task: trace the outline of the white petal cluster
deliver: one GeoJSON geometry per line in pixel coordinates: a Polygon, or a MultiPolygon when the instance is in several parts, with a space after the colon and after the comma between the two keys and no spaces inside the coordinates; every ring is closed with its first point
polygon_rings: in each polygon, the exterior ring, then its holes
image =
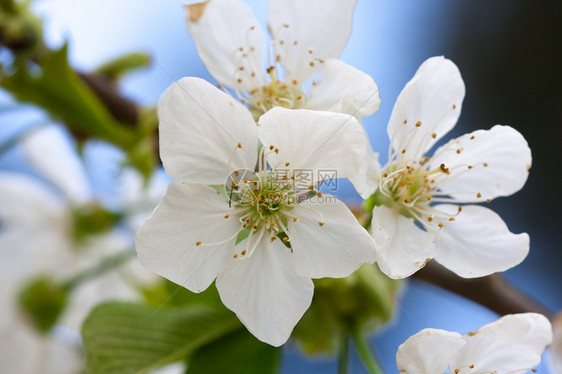
{"type": "MultiPolygon", "coordinates": [[[[0,172],[0,287],[0,338],[0,360],[3,370],[12,373],[76,373],[82,365],[79,350],[68,336],[62,340],[51,332],[45,333],[38,332],[24,315],[19,304],[19,294],[26,283],[40,276],[46,275],[53,276],[56,281],[63,281],[95,266],[103,259],[132,246],[131,236],[112,231],[90,238],[79,246],[74,235],[73,209],[89,204],[94,200],[84,165],[62,132],[54,127],[48,127],[37,131],[25,139],[21,146],[29,164],[45,181],[21,173],[9,172],[0,172]]],[[[77,335],[84,319],[92,307],[102,301],[112,299],[136,300],[140,297],[134,285],[125,281],[123,275],[137,279],[148,280],[153,278],[135,259],[121,269],[121,273],[113,271],[83,284],[72,290],[66,306],[57,324],[73,331],[77,335]]],[[[128,189],[127,195],[135,195],[135,190],[128,189]]],[[[145,208],[144,219],[148,215],[145,208]]]]}
{"type": "Polygon", "coordinates": [[[460,114],[465,88],[458,68],[449,60],[439,57],[433,57],[424,62],[397,99],[387,130],[391,142],[388,165],[381,167],[373,156],[367,177],[367,186],[362,196],[366,197],[376,190],[372,224],[373,236],[381,248],[377,262],[382,271],[392,278],[402,278],[411,275],[433,258],[462,277],[471,278],[506,270],[520,263],[527,255],[529,248],[528,234],[512,234],[499,216],[489,209],[481,206],[463,204],[489,202],[496,197],[510,195],[521,189],[527,178],[531,163],[531,152],[523,136],[511,127],[498,125],[488,130],[479,130],[452,140],[437,148],[431,157],[426,155],[446,133],[454,127],[460,114]]]}
{"type": "Polygon", "coordinates": [[[552,330],[549,321],[542,315],[534,313],[524,313],[505,316],[472,332],[463,335],[453,332],[436,329],[425,329],[406,340],[398,349],[396,357],[397,365],[400,373],[419,374],[430,374],[445,373],[447,368],[449,373],[462,374],[519,374],[531,371],[541,362],[541,356],[545,348],[552,340],[552,330]]]}
{"type": "Polygon", "coordinates": [[[275,108],[262,115],[257,125],[247,108],[205,81],[197,78],[184,78],[169,88],[158,104],[161,158],[167,173],[178,181],[171,183],[162,201],[137,234],[136,247],[140,261],[149,269],[194,292],[202,292],[216,279],[216,285],[223,303],[234,311],[250,332],[263,341],[278,346],[285,343],[295,325],[312,302],[313,286],[311,278],[348,276],[362,264],[374,262],[376,254],[374,241],[345,205],[332,196],[324,195],[317,190],[319,170],[331,170],[340,178],[354,177],[365,172],[366,139],[360,124],[352,116],[335,113],[275,108]],[[299,172],[311,171],[314,178],[302,187],[298,188],[299,172]],[[229,177],[246,171],[254,176],[237,182],[229,182],[229,177]],[[232,198],[235,187],[247,192],[246,199],[232,198]],[[209,186],[227,185],[224,194],[209,186]],[[246,231],[247,237],[240,241],[239,235],[246,231]],[[258,140],[263,147],[258,153],[258,140]]]}
{"type": "Polygon", "coordinates": [[[200,56],[211,74],[219,83],[234,90],[243,103],[247,104],[257,118],[271,108],[277,106],[332,111],[350,114],[359,118],[373,113],[379,108],[380,102],[377,86],[370,76],[337,59],[350,36],[355,0],[326,0],[300,1],[271,0],[269,7],[269,22],[268,27],[271,37],[270,48],[266,48],[266,37],[250,9],[241,0],[212,0],[186,6],[186,21],[188,30],[195,42],[200,56]],[[266,55],[270,56],[268,65],[263,65],[266,55]],[[321,79],[313,82],[320,75],[321,79]]]}

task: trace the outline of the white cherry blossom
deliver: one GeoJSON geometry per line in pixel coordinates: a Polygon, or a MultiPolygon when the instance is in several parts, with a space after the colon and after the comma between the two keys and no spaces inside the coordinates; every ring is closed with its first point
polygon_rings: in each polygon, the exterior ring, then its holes
{"type": "Polygon", "coordinates": [[[348,276],[362,264],[375,260],[375,242],[344,204],[332,196],[322,194],[316,187],[320,181],[315,173],[304,186],[298,187],[300,171],[331,169],[340,178],[356,176],[364,169],[366,139],[360,124],[352,116],[334,113],[274,108],[261,117],[258,126],[247,108],[205,81],[197,78],[185,78],[169,88],[158,104],[161,158],[168,174],[178,181],[171,183],[162,201],[137,234],[136,247],[140,261],[149,269],[194,292],[202,292],[216,279],[216,287],[225,306],[234,311],[251,333],[261,340],[275,346],[285,343],[295,325],[309,306],[313,295],[312,278],[348,276]],[[258,153],[258,138],[263,146],[258,153]]]}
{"type": "Polygon", "coordinates": [[[440,139],[453,128],[459,116],[465,92],[464,84],[457,67],[450,60],[434,56],[423,63],[415,75],[402,91],[396,103],[387,130],[391,142],[388,164],[381,168],[375,157],[371,157],[371,164],[368,170],[366,187],[361,196],[367,197],[375,191],[372,227],[372,234],[381,249],[377,262],[382,271],[392,278],[402,278],[411,275],[433,258],[462,277],[479,277],[506,270],[520,263],[527,255],[529,248],[529,238],[526,233],[512,234],[501,218],[491,210],[481,206],[463,204],[489,202],[496,197],[510,195],[521,189],[527,178],[531,162],[531,152],[523,136],[511,127],[498,125],[488,130],[478,130],[445,143],[430,156],[425,155],[440,139]]]}
{"type": "Polygon", "coordinates": [[[427,328],[412,336],[399,346],[396,356],[397,365],[400,373],[415,374],[436,374],[441,373],[470,374],[520,374],[535,370],[532,368],[540,363],[542,354],[545,348],[552,340],[552,330],[549,321],[543,315],[534,313],[524,313],[505,316],[472,332],[462,335],[444,330],[427,328]]]}
{"type": "Polygon", "coordinates": [[[334,111],[351,114],[359,118],[373,113],[379,108],[380,102],[377,86],[370,76],[337,59],[350,36],[355,0],[325,0],[299,1],[271,0],[269,8],[269,31],[271,35],[270,48],[266,48],[266,38],[250,9],[241,0],[211,0],[187,6],[186,22],[188,30],[195,42],[200,56],[212,76],[221,84],[234,90],[243,103],[247,104],[256,118],[274,106],[334,111]],[[270,55],[268,65],[263,66],[266,54],[270,55]],[[311,81],[321,74],[319,81],[311,81]]]}
{"type": "MultiPolygon", "coordinates": [[[[74,232],[75,212],[95,202],[82,162],[60,130],[54,127],[46,127],[32,134],[22,142],[22,149],[30,164],[43,180],[22,173],[10,172],[0,172],[0,317],[0,360],[2,367],[12,373],[76,373],[82,364],[79,350],[68,342],[62,341],[50,331],[45,333],[38,331],[25,316],[18,301],[18,296],[25,284],[39,276],[45,275],[52,276],[55,281],[65,281],[96,265],[103,259],[132,247],[132,234],[116,230],[99,233],[78,242],[74,232]]],[[[136,284],[131,284],[130,280],[147,281],[153,280],[154,276],[147,271],[132,257],[129,262],[116,271],[112,271],[79,285],[71,291],[66,305],[54,330],[61,326],[78,334],[82,322],[93,306],[102,301],[112,299],[136,300],[140,298],[136,284]]],[[[140,192],[129,189],[126,194],[140,198],[140,192]]],[[[135,211],[127,216],[137,221],[136,215],[142,212],[135,211]]],[[[144,217],[149,216],[145,205],[144,217]]]]}

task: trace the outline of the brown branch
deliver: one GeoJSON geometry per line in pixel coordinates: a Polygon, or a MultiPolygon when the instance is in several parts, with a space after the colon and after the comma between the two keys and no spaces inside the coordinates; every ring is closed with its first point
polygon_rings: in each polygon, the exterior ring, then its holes
{"type": "Polygon", "coordinates": [[[553,313],[535,300],[510,283],[501,274],[495,274],[480,278],[468,279],[462,278],[432,260],[421,270],[414,275],[415,278],[440,287],[476,302],[501,315],[517,313],[532,312],[541,313],[551,320],[553,319],[553,313]]]}
{"type": "Polygon", "coordinates": [[[139,107],[133,102],[121,95],[116,81],[110,78],[91,73],[87,74],[83,73],[77,73],[84,82],[98,97],[115,119],[123,123],[132,125],[136,125],[139,119],[139,107]]]}

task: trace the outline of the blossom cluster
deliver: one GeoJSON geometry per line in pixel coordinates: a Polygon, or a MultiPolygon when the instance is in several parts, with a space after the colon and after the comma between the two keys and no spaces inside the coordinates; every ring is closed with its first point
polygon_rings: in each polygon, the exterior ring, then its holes
{"type": "MultiPolygon", "coordinates": [[[[386,129],[390,143],[385,165],[368,138],[361,118],[374,114],[380,107],[379,87],[369,75],[338,59],[350,35],[355,0],[270,0],[267,36],[248,7],[240,0],[210,0],[185,7],[187,29],[216,85],[196,77],[184,77],[167,88],[157,104],[159,151],[163,167],[171,182],[154,176],[144,188],[139,176],[129,170],[122,174],[129,182],[117,206],[93,194],[84,165],[59,132],[49,127],[31,135],[21,144],[31,164],[49,185],[26,176],[0,172],[0,291],[1,335],[11,336],[18,344],[0,338],[0,361],[12,363],[9,372],[39,372],[37,367],[65,355],[65,367],[56,361],[56,372],[72,373],[79,369],[78,355],[55,333],[51,322],[48,334],[40,334],[21,316],[21,284],[48,273],[60,280],[79,275],[101,261],[134,246],[137,256],[89,283],[61,290],[69,300],[56,327],[78,330],[91,306],[108,299],[141,300],[138,284],[151,284],[156,274],[197,294],[215,284],[222,302],[256,338],[272,346],[284,345],[313,301],[316,279],[349,277],[365,264],[374,264],[390,279],[408,278],[433,260],[463,278],[483,277],[512,268],[522,262],[529,252],[530,240],[526,233],[512,233],[500,216],[484,205],[496,198],[514,194],[525,185],[533,161],[526,139],[514,127],[499,125],[446,140],[460,117],[466,88],[457,65],[440,55],[426,59],[398,96],[386,129]],[[347,179],[363,199],[368,219],[362,223],[350,208],[330,192],[337,192],[338,179],[347,179]],[[40,358],[23,362],[8,359],[23,345],[40,358]]],[[[538,313],[508,315],[465,335],[436,329],[423,329],[399,346],[396,361],[400,373],[516,373],[534,369],[553,335],[549,320],[538,313]]]]}

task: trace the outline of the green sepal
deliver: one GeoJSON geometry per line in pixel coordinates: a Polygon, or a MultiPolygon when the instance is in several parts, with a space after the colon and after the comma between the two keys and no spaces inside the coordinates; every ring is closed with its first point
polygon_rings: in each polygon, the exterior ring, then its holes
{"type": "Polygon", "coordinates": [[[19,297],[19,301],[21,306],[36,328],[43,332],[47,332],[54,325],[65,306],[67,301],[67,293],[64,287],[60,286],[51,278],[47,276],[41,276],[26,284],[20,292],[19,297]]]}
{"type": "Polygon", "coordinates": [[[123,215],[119,213],[107,210],[97,204],[90,204],[77,207],[72,210],[72,219],[74,226],[74,238],[78,243],[82,242],[89,237],[89,236],[106,232],[114,228],[123,215]]]}

